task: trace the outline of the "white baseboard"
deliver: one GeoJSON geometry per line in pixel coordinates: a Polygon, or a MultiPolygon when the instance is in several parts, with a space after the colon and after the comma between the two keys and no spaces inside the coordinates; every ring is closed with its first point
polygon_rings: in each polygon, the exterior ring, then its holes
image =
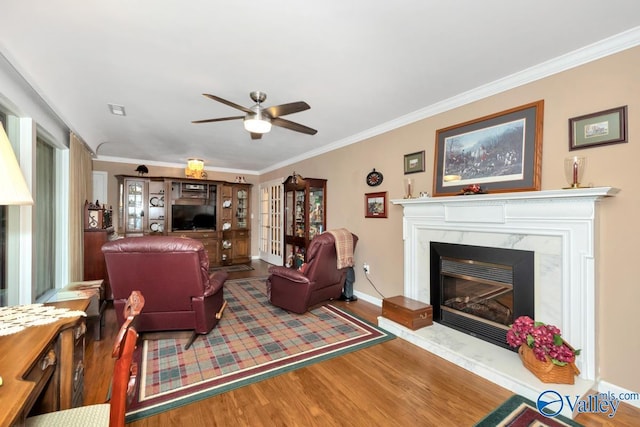
{"type": "Polygon", "coordinates": [[[621,401],[634,407],[640,409],[640,392],[635,392],[604,381],[598,381],[597,388],[598,392],[603,393],[611,393],[616,396],[627,396],[630,398],[622,400],[621,401]]]}
{"type": "Polygon", "coordinates": [[[354,295],[360,299],[364,301],[368,302],[377,306],[380,307],[382,306],[382,300],[371,296],[367,294],[359,292],[354,290],[354,295]]]}

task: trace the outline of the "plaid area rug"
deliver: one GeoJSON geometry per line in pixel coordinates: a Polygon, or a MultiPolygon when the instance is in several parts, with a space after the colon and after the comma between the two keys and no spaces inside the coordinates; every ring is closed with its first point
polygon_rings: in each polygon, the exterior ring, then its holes
{"type": "Polygon", "coordinates": [[[127,413],[126,421],[130,422],[246,385],[286,372],[394,338],[391,334],[330,305],[324,305],[302,315],[293,314],[273,306],[267,301],[265,277],[227,281],[225,285],[225,295],[228,305],[218,326],[205,337],[198,337],[191,347],[184,352],[183,346],[191,333],[160,333],[150,334],[139,347],[139,389],[127,413]]]}
{"type": "Polygon", "coordinates": [[[535,403],[519,395],[514,395],[476,424],[475,427],[574,427],[581,427],[582,425],[563,416],[547,417],[541,414],[537,409],[535,403]]]}

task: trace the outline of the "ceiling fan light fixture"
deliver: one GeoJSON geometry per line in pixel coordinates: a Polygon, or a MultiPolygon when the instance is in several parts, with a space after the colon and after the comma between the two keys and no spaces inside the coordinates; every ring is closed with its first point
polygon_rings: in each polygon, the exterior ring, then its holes
{"type": "Polygon", "coordinates": [[[311,107],[305,102],[301,101],[272,106],[264,108],[260,104],[266,100],[266,93],[259,91],[250,92],[250,97],[256,104],[251,107],[246,107],[211,94],[202,94],[206,97],[246,113],[244,116],[239,116],[223,117],[201,120],[192,121],[192,123],[208,123],[242,119],[245,130],[251,133],[251,139],[255,140],[261,138],[262,134],[268,133],[273,125],[309,135],[315,135],[318,131],[311,128],[295,122],[283,119],[282,116],[296,113],[307,110],[311,107]]]}
{"type": "Polygon", "coordinates": [[[244,120],[244,126],[247,131],[251,133],[255,133],[262,134],[270,132],[272,125],[270,119],[264,115],[258,113],[251,115],[247,115],[244,120]]]}

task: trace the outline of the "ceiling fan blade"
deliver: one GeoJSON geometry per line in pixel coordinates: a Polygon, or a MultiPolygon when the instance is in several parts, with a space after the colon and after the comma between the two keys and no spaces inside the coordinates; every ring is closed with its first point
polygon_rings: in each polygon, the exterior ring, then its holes
{"type": "Polygon", "coordinates": [[[273,118],[271,121],[272,125],[274,125],[286,128],[295,131],[311,135],[315,135],[317,132],[317,130],[311,128],[285,119],[279,118],[273,118]]]}
{"type": "Polygon", "coordinates": [[[192,123],[206,123],[224,121],[242,119],[246,116],[233,116],[231,117],[215,118],[211,119],[197,120],[192,121],[192,123]]]}
{"type": "Polygon", "coordinates": [[[251,133],[251,139],[254,140],[260,139],[262,138],[262,134],[260,133],[251,133]]]}
{"type": "Polygon", "coordinates": [[[219,97],[209,94],[203,94],[203,96],[207,97],[214,100],[224,104],[242,111],[246,113],[254,113],[253,111],[248,108],[245,107],[219,97]]]}
{"type": "Polygon", "coordinates": [[[264,109],[273,119],[278,117],[303,111],[310,109],[310,106],[306,102],[300,101],[291,103],[278,105],[265,108],[264,109]]]}

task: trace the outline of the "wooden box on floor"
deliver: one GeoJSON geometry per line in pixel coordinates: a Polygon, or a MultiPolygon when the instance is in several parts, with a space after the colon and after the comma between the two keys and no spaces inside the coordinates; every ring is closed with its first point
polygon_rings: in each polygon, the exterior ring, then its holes
{"type": "Polygon", "coordinates": [[[410,329],[415,330],[432,324],[433,311],[432,306],[403,296],[396,296],[383,299],[382,308],[382,316],[402,325],[410,329]]]}

